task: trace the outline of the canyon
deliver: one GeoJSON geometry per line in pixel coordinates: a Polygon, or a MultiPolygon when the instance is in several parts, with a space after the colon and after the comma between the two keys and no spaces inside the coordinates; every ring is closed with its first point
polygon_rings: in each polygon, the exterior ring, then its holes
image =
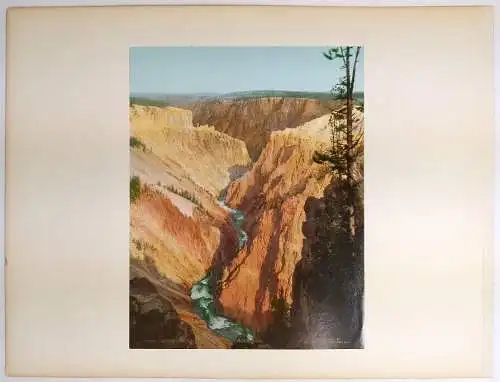
{"type": "Polygon", "coordinates": [[[219,131],[242,140],[246,143],[249,154],[253,161],[257,160],[273,131],[297,127],[309,121],[330,113],[331,109],[339,106],[340,102],[336,101],[287,97],[263,97],[254,99],[232,100],[213,100],[191,104],[184,106],[193,112],[193,122],[197,125],[212,125],[219,131]]]}
{"type": "Polygon", "coordinates": [[[236,251],[238,241],[237,233],[232,226],[229,214],[217,201],[217,195],[230,181],[233,169],[248,166],[250,162],[244,143],[209,128],[193,129],[189,112],[175,108],[138,107],[132,106],[130,111],[131,127],[131,176],[139,180],[139,194],[130,206],[130,237],[131,279],[144,278],[158,287],[163,298],[170,302],[182,321],[191,326],[198,347],[229,347],[229,342],[213,334],[193,311],[190,296],[190,287],[202,277],[214,261],[223,262],[236,251]]]}
{"type": "MultiPolygon", "coordinates": [[[[290,321],[304,336],[291,336],[291,347],[322,347],[311,339],[311,333],[320,333],[311,318],[321,310],[318,304],[311,306],[301,302],[316,293],[309,280],[318,265],[310,261],[319,237],[327,237],[327,231],[320,233],[329,217],[323,212],[334,186],[329,167],[312,162],[313,153],[319,149],[326,149],[330,143],[329,115],[332,108],[341,109],[341,102],[296,98],[264,97],[250,100],[206,101],[180,107],[158,107],[132,104],[129,109],[131,142],[130,146],[131,180],[136,179],[139,188],[130,205],[130,245],[131,321],[134,328],[135,347],[145,347],[156,336],[158,340],[155,346],[175,348],[231,348],[237,343],[236,333],[254,333],[249,337],[262,345],[253,347],[276,347],[275,339],[267,333],[273,328],[277,303],[282,304],[291,316],[290,321]],[[207,318],[199,310],[200,290],[217,314],[207,318]],[[215,321],[222,323],[227,318],[237,330],[230,335],[216,328],[215,321]],[[157,322],[155,331],[144,329],[144,322],[157,322]],[[154,312],[157,321],[150,317],[154,312]],[[195,288],[206,285],[206,289],[195,288]]],[[[364,117],[361,109],[355,109],[355,129],[363,130],[364,117]]]]}
{"type": "MultiPolygon", "coordinates": [[[[270,138],[258,160],[246,176],[230,184],[226,199],[229,206],[242,210],[247,216],[244,228],[249,235],[248,244],[225,271],[224,284],[220,298],[223,309],[228,314],[239,319],[254,330],[260,332],[265,331],[272,319],[271,305],[274,299],[281,299],[288,305],[292,304],[293,276],[297,263],[301,260],[305,241],[303,227],[306,217],[305,205],[308,200],[323,198],[326,189],[332,182],[331,171],[325,166],[314,163],[312,159],[314,151],[328,148],[330,137],[328,125],[329,115],[325,115],[295,128],[289,128],[271,133],[270,138]]],[[[362,112],[355,111],[355,127],[359,132],[363,127],[362,112]]],[[[315,236],[311,234],[309,240],[314,240],[315,236]]]]}

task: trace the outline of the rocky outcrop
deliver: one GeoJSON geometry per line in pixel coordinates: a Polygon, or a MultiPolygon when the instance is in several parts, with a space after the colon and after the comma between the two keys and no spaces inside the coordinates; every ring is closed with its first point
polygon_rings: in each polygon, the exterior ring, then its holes
{"type": "Polygon", "coordinates": [[[131,134],[163,162],[180,168],[186,175],[190,179],[216,197],[220,191],[225,188],[230,181],[236,178],[250,166],[251,162],[244,142],[222,133],[209,126],[193,127],[191,119],[192,111],[171,107],[162,108],[146,106],[132,105],[130,109],[131,134]]]}
{"type": "Polygon", "coordinates": [[[129,336],[130,348],[147,349],[174,348],[179,348],[192,349],[197,348],[195,337],[192,328],[186,323],[180,319],[179,315],[172,304],[166,299],[160,296],[156,287],[145,278],[131,278],[130,283],[129,308],[130,318],[130,331],[129,336]]]}
{"type": "MultiPolygon", "coordinates": [[[[306,219],[303,225],[304,241],[302,256],[295,269],[293,277],[293,301],[291,309],[291,336],[287,347],[316,349],[339,348],[362,348],[363,311],[364,279],[363,227],[360,227],[358,241],[361,246],[353,258],[351,252],[343,251],[337,227],[331,222],[340,207],[336,198],[336,186],[333,182],[327,188],[323,198],[309,198],[305,204],[306,219]]],[[[362,209],[359,214],[363,214],[362,209]]]]}
{"type": "Polygon", "coordinates": [[[194,104],[186,107],[192,110],[194,125],[213,125],[219,131],[241,140],[245,142],[252,160],[256,161],[273,131],[296,127],[330,112],[331,108],[339,103],[332,101],[322,101],[314,99],[283,97],[267,97],[254,99],[236,100],[228,100],[206,101],[194,104]]]}
{"type": "Polygon", "coordinates": [[[214,348],[229,348],[232,344],[225,339],[218,336],[208,328],[204,321],[193,312],[189,288],[182,284],[174,282],[166,277],[158,271],[153,260],[147,257],[142,260],[130,258],[130,279],[147,279],[156,289],[156,295],[150,297],[160,298],[169,302],[175,309],[181,321],[190,326],[195,338],[197,348],[209,349],[214,348]]]}
{"type": "Polygon", "coordinates": [[[292,302],[292,278],[295,267],[301,256],[303,243],[302,224],[305,218],[304,203],[310,197],[321,197],[324,189],[330,182],[331,176],[325,167],[312,162],[313,152],[328,143],[328,135],[320,133],[321,129],[328,121],[327,115],[305,124],[302,129],[288,129],[272,133],[268,142],[259,159],[247,175],[230,185],[227,192],[226,202],[232,207],[242,210],[246,216],[244,228],[248,235],[247,247],[243,248],[225,272],[224,287],[220,296],[221,305],[227,314],[238,319],[254,330],[262,332],[272,320],[272,309],[273,301],[283,299],[289,306],[292,302]]]}

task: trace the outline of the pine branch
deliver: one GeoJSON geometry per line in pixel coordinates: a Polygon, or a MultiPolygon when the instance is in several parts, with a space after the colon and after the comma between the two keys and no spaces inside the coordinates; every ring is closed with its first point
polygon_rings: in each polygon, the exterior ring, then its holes
{"type": "Polygon", "coordinates": [[[323,56],[329,60],[333,60],[333,58],[331,54],[329,53],[327,53],[323,52],[323,54],[322,52],[323,56]]]}
{"type": "Polygon", "coordinates": [[[340,47],[342,48],[340,48],[341,52],[339,57],[341,57],[343,61],[345,67],[346,65],[347,67],[346,59],[345,55],[344,48],[340,47]]]}
{"type": "Polygon", "coordinates": [[[322,153],[317,151],[313,154],[313,158],[312,158],[314,162],[319,164],[323,164],[327,162],[334,164],[335,164],[336,160],[336,159],[332,154],[322,153]]]}

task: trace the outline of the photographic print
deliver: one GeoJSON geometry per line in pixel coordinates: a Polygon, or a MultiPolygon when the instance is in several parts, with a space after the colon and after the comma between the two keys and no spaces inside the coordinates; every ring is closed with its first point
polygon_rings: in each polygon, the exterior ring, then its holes
{"type": "Polygon", "coordinates": [[[364,54],[362,46],[334,46],[316,47],[135,47],[130,49],[129,147],[130,151],[130,220],[129,347],[135,349],[157,348],[198,349],[363,349],[364,236],[363,168],[364,164],[364,54]]]}

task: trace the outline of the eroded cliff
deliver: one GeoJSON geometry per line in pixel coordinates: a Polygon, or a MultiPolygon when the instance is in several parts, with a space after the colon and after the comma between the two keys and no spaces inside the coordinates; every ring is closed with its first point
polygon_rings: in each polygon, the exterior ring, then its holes
{"type": "Polygon", "coordinates": [[[191,111],[172,107],[163,108],[146,106],[131,105],[130,112],[131,133],[160,159],[170,163],[175,162],[194,182],[203,187],[212,194],[216,195],[250,166],[251,160],[244,142],[222,133],[209,126],[193,127],[191,111]]]}
{"type": "Polygon", "coordinates": [[[248,174],[230,185],[227,192],[226,202],[231,206],[242,210],[246,216],[244,229],[248,234],[248,242],[225,272],[224,285],[220,298],[224,311],[241,320],[248,326],[257,331],[264,331],[271,319],[271,307],[273,300],[282,298],[291,305],[292,277],[296,264],[300,259],[303,245],[302,224],[305,218],[304,203],[310,197],[320,197],[324,189],[330,182],[331,176],[323,166],[313,163],[312,158],[314,151],[328,143],[328,135],[322,133],[324,125],[329,121],[327,115],[305,124],[301,129],[287,129],[277,132],[273,132],[259,159],[248,174]]]}
{"type": "Polygon", "coordinates": [[[339,104],[335,101],[322,101],[314,99],[285,97],[267,97],[243,100],[229,100],[202,102],[187,106],[193,112],[193,121],[195,125],[213,125],[217,130],[239,139],[245,141],[252,160],[256,161],[270,136],[271,132],[288,128],[294,128],[330,112],[330,108],[339,104]]]}
{"type": "Polygon", "coordinates": [[[180,109],[170,108],[165,109],[131,106],[131,175],[130,242],[131,272],[155,284],[162,298],[170,303],[181,321],[189,325],[194,334],[197,348],[226,348],[231,344],[209,330],[206,325],[193,311],[189,295],[191,286],[203,277],[207,271],[214,263],[225,264],[235,255],[238,243],[237,233],[232,225],[229,212],[218,204],[217,196],[230,180],[231,172],[249,164],[249,157],[244,143],[207,127],[195,129],[192,125],[189,111],[185,112],[180,109]]]}
{"type": "MultiPolygon", "coordinates": [[[[230,184],[227,191],[226,201],[230,206],[242,210],[246,216],[244,228],[248,235],[248,242],[224,273],[224,287],[220,296],[221,305],[226,313],[241,320],[249,327],[261,333],[265,332],[273,321],[277,308],[287,312],[293,302],[293,285],[295,269],[302,257],[309,238],[304,235],[303,225],[306,220],[306,202],[312,199],[320,199],[324,197],[325,189],[331,184],[332,174],[328,166],[316,164],[312,159],[314,151],[328,148],[330,139],[329,115],[325,115],[297,127],[271,133],[269,140],[256,163],[244,177],[230,184]]],[[[363,126],[363,114],[356,109],[354,121],[357,130],[363,126]]]]}

